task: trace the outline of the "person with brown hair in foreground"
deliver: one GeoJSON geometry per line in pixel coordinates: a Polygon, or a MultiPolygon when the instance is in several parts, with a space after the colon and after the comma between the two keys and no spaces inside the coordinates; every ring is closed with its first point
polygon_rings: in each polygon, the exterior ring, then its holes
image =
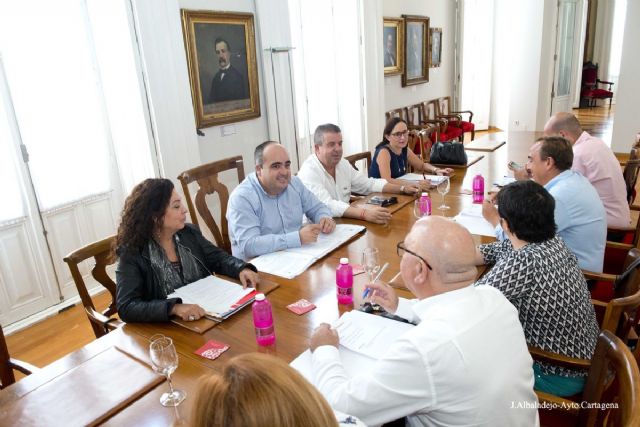
{"type": "Polygon", "coordinates": [[[196,427],[260,427],[267,426],[290,427],[323,427],[339,425],[333,410],[319,392],[299,373],[283,361],[275,357],[258,353],[250,353],[234,357],[221,370],[201,379],[193,408],[192,425],[196,427]]]}

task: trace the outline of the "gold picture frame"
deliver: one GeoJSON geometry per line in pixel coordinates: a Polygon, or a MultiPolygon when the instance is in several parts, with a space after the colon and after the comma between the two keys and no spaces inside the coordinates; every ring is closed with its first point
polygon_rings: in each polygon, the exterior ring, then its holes
{"type": "Polygon", "coordinates": [[[259,90],[256,57],[254,22],[254,14],[244,13],[233,13],[210,11],[198,11],[182,9],[181,13],[185,46],[189,72],[191,90],[197,129],[246,120],[260,116],[259,90]]]}
{"type": "Polygon", "coordinates": [[[442,28],[430,28],[429,58],[430,66],[432,68],[440,67],[441,63],[442,47],[442,28]]]}
{"type": "Polygon", "coordinates": [[[404,50],[404,71],[402,75],[402,87],[418,84],[429,82],[429,62],[428,53],[429,17],[412,15],[402,15],[404,19],[404,33],[405,37],[404,50]]]}
{"type": "Polygon", "coordinates": [[[395,18],[383,17],[383,53],[384,75],[387,76],[402,74],[404,70],[404,27],[402,18],[395,18]]]}

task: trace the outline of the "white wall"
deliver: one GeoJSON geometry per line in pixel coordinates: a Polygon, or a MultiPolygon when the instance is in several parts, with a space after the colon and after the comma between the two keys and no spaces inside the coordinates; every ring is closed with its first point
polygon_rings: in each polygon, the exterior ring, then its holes
{"type": "MultiPolygon", "coordinates": [[[[391,0],[383,0],[383,17],[400,17],[404,14],[426,16],[430,18],[430,27],[437,27],[442,28],[442,59],[440,68],[429,68],[429,82],[402,88],[400,75],[384,77],[384,111],[390,110],[449,95],[453,97],[454,72],[455,2],[450,0],[407,0],[403,1],[391,0]]],[[[382,127],[374,138],[379,142],[382,136],[382,127]]],[[[380,37],[379,48],[382,49],[382,37],[380,37]]],[[[382,58],[379,65],[382,66],[382,58]]]]}
{"type": "Polygon", "coordinates": [[[635,136],[640,130],[640,115],[638,111],[638,98],[640,94],[640,57],[637,45],[640,38],[640,26],[636,25],[640,18],[640,1],[630,0],[627,3],[627,14],[625,24],[619,82],[615,89],[616,93],[615,120],[614,119],[611,148],[616,152],[628,152],[635,140],[635,136]]]}

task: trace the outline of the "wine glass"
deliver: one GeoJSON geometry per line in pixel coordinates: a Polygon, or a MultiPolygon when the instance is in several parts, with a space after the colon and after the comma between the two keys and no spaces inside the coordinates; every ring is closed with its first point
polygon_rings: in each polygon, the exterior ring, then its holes
{"type": "Polygon", "coordinates": [[[446,210],[451,208],[449,206],[445,205],[445,195],[449,192],[450,186],[450,182],[449,177],[444,176],[441,178],[443,178],[441,182],[437,185],[437,190],[442,196],[442,204],[437,208],[441,210],[446,210]]]}
{"type": "Polygon", "coordinates": [[[363,253],[362,260],[362,264],[365,271],[368,275],[370,284],[372,282],[375,275],[380,269],[379,252],[377,248],[366,248],[363,253]]]}
{"type": "Polygon", "coordinates": [[[186,397],[186,393],[181,390],[174,389],[171,380],[171,374],[178,368],[178,356],[175,347],[171,338],[161,335],[153,335],[150,345],[150,354],[153,370],[161,375],[165,375],[169,384],[170,392],[162,394],[160,398],[160,403],[164,406],[178,406],[186,397]]]}

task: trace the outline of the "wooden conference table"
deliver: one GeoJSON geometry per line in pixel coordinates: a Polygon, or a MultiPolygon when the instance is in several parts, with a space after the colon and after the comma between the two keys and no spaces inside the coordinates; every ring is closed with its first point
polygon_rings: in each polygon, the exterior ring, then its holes
{"type": "MultiPolygon", "coordinates": [[[[394,213],[392,221],[385,226],[366,223],[367,230],[314,264],[301,275],[290,280],[264,274],[263,279],[277,282],[281,286],[267,296],[273,307],[277,344],[264,348],[256,345],[250,308],[246,308],[202,335],[173,324],[129,324],[95,341],[0,392],[0,425],[69,425],[99,423],[110,425],[167,425],[184,423],[190,413],[199,377],[219,368],[233,356],[250,352],[262,352],[272,354],[289,362],[307,349],[309,336],[318,324],[335,320],[344,312],[355,308],[338,304],[335,294],[335,269],[341,257],[347,257],[354,263],[360,263],[363,250],[367,247],[377,247],[380,252],[381,262],[389,262],[389,267],[381,279],[389,281],[398,273],[400,260],[396,253],[396,244],[404,238],[415,221],[412,201],[394,213]],[[150,362],[148,352],[149,338],[158,332],[173,339],[180,357],[180,365],[172,377],[174,386],[187,392],[187,399],[177,408],[163,408],[159,402],[160,395],[168,389],[167,382],[146,374],[150,362]],[[230,349],[212,362],[193,353],[211,339],[228,344],[230,349]],[[287,305],[302,298],[312,301],[318,308],[300,317],[286,309],[287,305]]],[[[539,134],[534,132],[488,134],[486,140],[506,140],[507,144],[491,152],[481,152],[485,157],[467,169],[456,169],[446,201],[451,209],[443,212],[436,209],[442,199],[436,191],[432,192],[434,215],[454,216],[473,202],[465,190],[470,190],[473,177],[479,173],[485,177],[485,189],[508,173],[507,163],[511,160],[524,164],[530,146],[539,134]]],[[[366,279],[365,274],[354,276],[354,294],[357,307],[366,279]]],[[[493,241],[491,237],[473,236],[477,244],[493,241]]],[[[338,222],[362,224],[362,222],[341,218],[338,222]]],[[[407,290],[398,289],[401,296],[412,297],[407,290]]]]}

